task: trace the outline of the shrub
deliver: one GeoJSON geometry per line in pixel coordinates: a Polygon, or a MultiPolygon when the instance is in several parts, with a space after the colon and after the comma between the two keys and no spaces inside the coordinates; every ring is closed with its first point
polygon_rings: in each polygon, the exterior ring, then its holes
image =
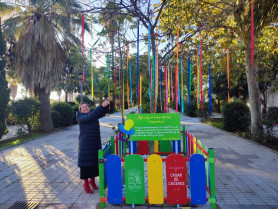
{"type": "Polygon", "coordinates": [[[266,115],[264,115],[263,122],[264,126],[265,125],[267,130],[267,134],[273,135],[273,127],[277,124],[278,118],[278,107],[269,107],[266,115]]]}
{"type": "Polygon", "coordinates": [[[27,130],[29,134],[37,130],[40,124],[39,120],[40,108],[40,103],[37,99],[33,98],[24,98],[24,99],[13,102],[12,103],[10,108],[11,110],[12,117],[16,124],[20,124],[23,127],[27,126],[28,127],[24,129],[27,130]]]}
{"type": "Polygon", "coordinates": [[[62,117],[61,115],[58,111],[54,110],[51,110],[51,115],[54,128],[62,127],[61,126],[62,121],[62,117]]]}
{"type": "Polygon", "coordinates": [[[247,131],[249,130],[250,122],[250,111],[248,106],[244,103],[240,101],[237,101],[233,102],[229,103],[231,104],[225,103],[223,106],[222,111],[224,127],[224,130],[231,131],[247,131]]]}
{"type": "MultiPolygon", "coordinates": [[[[94,102],[85,95],[83,95],[83,102],[87,103],[89,106],[94,107],[95,107],[95,106],[94,102]]],[[[79,104],[80,104],[80,95],[78,95],[75,99],[76,103],[79,104]]]]}
{"type": "Polygon", "coordinates": [[[72,107],[77,104],[74,102],[66,102],[72,107]]]}
{"type": "Polygon", "coordinates": [[[70,126],[72,123],[73,114],[74,114],[72,109],[70,105],[64,102],[57,102],[59,103],[54,103],[51,108],[51,111],[55,110],[56,111],[60,113],[62,118],[61,122],[61,126],[70,126]]]}
{"type": "Polygon", "coordinates": [[[210,117],[209,106],[209,102],[205,102],[203,105],[203,111],[202,111],[200,106],[200,109],[197,110],[197,116],[204,119],[209,119],[210,117]]]}
{"type": "Polygon", "coordinates": [[[72,107],[73,111],[73,115],[72,124],[77,124],[78,123],[76,119],[76,112],[80,111],[79,110],[79,105],[77,104],[73,106],[72,107]]]}
{"type": "Polygon", "coordinates": [[[197,112],[195,111],[197,111],[197,107],[195,103],[191,103],[189,107],[188,104],[188,103],[183,104],[185,105],[185,114],[191,117],[193,117],[197,116],[197,112]]]}

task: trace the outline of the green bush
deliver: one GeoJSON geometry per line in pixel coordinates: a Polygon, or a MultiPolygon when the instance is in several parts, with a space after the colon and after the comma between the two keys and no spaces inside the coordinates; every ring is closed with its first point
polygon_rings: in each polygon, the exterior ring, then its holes
{"type": "Polygon", "coordinates": [[[66,102],[72,107],[77,104],[74,102],[66,102]]]}
{"type": "Polygon", "coordinates": [[[74,114],[72,109],[70,105],[64,102],[60,102],[52,104],[51,109],[52,112],[54,110],[60,113],[62,118],[61,125],[62,127],[69,126],[73,123],[72,122],[73,114],[74,114]]]}
{"type": "Polygon", "coordinates": [[[61,126],[62,122],[62,118],[61,114],[57,111],[55,110],[51,110],[51,115],[54,128],[62,127],[61,126]]]}
{"type": "Polygon", "coordinates": [[[76,119],[76,114],[79,110],[79,105],[77,104],[73,106],[72,107],[73,111],[73,115],[72,124],[77,124],[78,123],[76,119]]]}
{"type": "MultiPolygon", "coordinates": [[[[95,106],[94,102],[85,95],[83,95],[83,102],[87,103],[90,107],[95,107],[95,106]]],[[[80,104],[80,95],[79,95],[75,98],[75,102],[78,104],[80,104]]]]}
{"type": "Polygon", "coordinates": [[[37,99],[33,98],[24,98],[24,99],[12,102],[10,109],[11,111],[12,117],[15,123],[20,125],[24,127],[27,126],[26,130],[27,130],[29,134],[37,130],[40,124],[39,120],[40,110],[40,103],[37,99]]]}
{"type": "Polygon", "coordinates": [[[183,104],[186,106],[184,106],[185,110],[185,114],[191,117],[196,117],[197,115],[197,107],[195,103],[191,103],[189,107],[188,104],[188,103],[183,104]]]}
{"type": "Polygon", "coordinates": [[[266,115],[264,115],[263,120],[263,124],[266,126],[267,134],[273,135],[273,127],[277,124],[278,118],[278,107],[269,107],[266,115]]]}
{"type": "Polygon", "coordinates": [[[209,102],[205,102],[203,105],[203,111],[202,111],[200,106],[200,109],[197,110],[197,116],[203,119],[209,119],[210,117],[209,106],[209,102]]]}
{"type": "Polygon", "coordinates": [[[226,103],[223,105],[222,110],[223,119],[224,129],[225,130],[233,132],[239,131],[248,131],[250,126],[250,111],[248,106],[244,103],[240,101],[236,101],[234,102],[229,103],[231,104],[226,103]]]}

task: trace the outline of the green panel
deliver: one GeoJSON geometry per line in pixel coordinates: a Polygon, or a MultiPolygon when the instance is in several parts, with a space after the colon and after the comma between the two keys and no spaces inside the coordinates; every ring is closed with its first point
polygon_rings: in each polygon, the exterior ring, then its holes
{"type": "Polygon", "coordinates": [[[171,141],[160,141],[159,143],[160,147],[159,152],[172,152],[172,145],[171,141]]]}
{"type": "Polygon", "coordinates": [[[125,157],[125,164],[124,162],[125,168],[125,183],[126,199],[126,203],[129,204],[145,204],[145,191],[144,170],[144,161],[142,157],[138,155],[130,155],[125,157]]]}
{"type": "Polygon", "coordinates": [[[150,114],[129,114],[127,115],[127,119],[129,119],[133,120],[134,124],[135,125],[131,128],[136,132],[132,135],[131,135],[129,140],[134,141],[139,141],[166,140],[180,140],[181,133],[180,132],[180,114],[178,113],[160,113],[152,114],[154,113],[150,114]]]}

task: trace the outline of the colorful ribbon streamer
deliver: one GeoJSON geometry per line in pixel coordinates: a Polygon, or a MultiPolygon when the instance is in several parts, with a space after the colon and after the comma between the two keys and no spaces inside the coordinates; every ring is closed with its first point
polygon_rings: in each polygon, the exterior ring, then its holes
{"type": "Polygon", "coordinates": [[[211,64],[209,64],[209,112],[211,116],[212,114],[212,92],[211,77],[211,64]]]}
{"type": "Polygon", "coordinates": [[[140,73],[140,85],[139,83],[140,87],[140,114],[142,114],[142,78],[140,73]]]}
{"type": "MultiPolygon", "coordinates": [[[[114,96],[116,92],[116,67],[114,67],[114,96]]],[[[114,107],[116,111],[116,102],[114,102],[114,107]]]]}
{"type": "Polygon", "coordinates": [[[129,61],[129,43],[127,43],[127,63],[126,67],[127,71],[127,106],[129,110],[129,102],[130,104],[129,97],[129,78],[128,80],[129,75],[128,71],[129,63],[128,65],[129,61]]]}
{"type": "Polygon", "coordinates": [[[228,88],[228,103],[230,103],[230,96],[229,81],[229,50],[227,47],[227,74],[228,88]]]}
{"type": "MultiPolygon", "coordinates": [[[[150,28],[150,22],[148,25],[148,64],[149,78],[151,77],[150,72],[151,71],[150,68],[151,63],[149,62],[151,62],[150,59],[150,47],[151,49],[150,40],[151,35],[150,28]]],[[[150,80],[149,93],[149,98],[151,98],[151,88],[152,90],[151,86],[151,82],[150,80]]]]}
{"type": "Polygon", "coordinates": [[[132,69],[131,68],[131,62],[129,62],[129,69],[130,83],[130,106],[132,106],[132,86],[131,73],[132,69]]]}
{"type": "Polygon", "coordinates": [[[138,19],[137,34],[137,88],[136,97],[138,97],[139,93],[139,26],[140,20],[138,19]]]}
{"type": "Polygon", "coordinates": [[[201,109],[203,112],[203,88],[202,73],[202,25],[200,25],[200,85],[201,101],[201,109]]]}
{"type": "Polygon", "coordinates": [[[90,49],[90,62],[91,76],[91,95],[93,101],[94,99],[94,93],[93,78],[93,72],[92,57],[92,49],[90,49]]]}
{"type": "Polygon", "coordinates": [[[83,71],[83,75],[82,77],[83,81],[83,85],[85,81],[84,66],[84,14],[83,12],[81,17],[82,23],[82,29],[81,33],[82,37],[82,59],[83,71]]]}
{"type": "Polygon", "coordinates": [[[172,65],[171,68],[171,76],[170,74],[171,78],[171,100],[173,103],[174,98],[173,89],[173,82],[172,69],[172,65]]]}
{"type": "Polygon", "coordinates": [[[188,54],[188,105],[190,108],[191,103],[190,105],[191,101],[191,67],[190,58],[190,54],[188,54]]]}
{"type": "Polygon", "coordinates": [[[197,107],[199,110],[199,65],[198,67],[199,62],[198,49],[197,50],[197,107]]]}
{"type": "Polygon", "coordinates": [[[163,98],[163,81],[162,68],[160,70],[160,91],[161,105],[161,112],[162,114],[164,109],[163,98]]]}
{"type": "Polygon", "coordinates": [[[165,61],[164,72],[165,86],[165,109],[164,113],[166,113],[168,109],[168,82],[167,73],[168,75],[167,70],[167,64],[165,61]]]}
{"type": "Polygon", "coordinates": [[[110,77],[109,72],[109,66],[110,68],[109,63],[109,56],[107,52],[107,92],[106,96],[110,98],[110,90],[109,77],[110,77]]]}
{"type": "Polygon", "coordinates": [[[177,32],[177,61],[175,71],[175,79],[176,77],[175,82],[175,86],[176,102],[176,112],[178,112],[178,63],[179,47],[179,27],[178,25],[177,32]]]}
{"type": "Polygon", "coordinates": [[[181,64],[181,108],[183,114],[184,112],[184,99],[183,84],[183,70],[182,55],[180,60],[181,64]]]}

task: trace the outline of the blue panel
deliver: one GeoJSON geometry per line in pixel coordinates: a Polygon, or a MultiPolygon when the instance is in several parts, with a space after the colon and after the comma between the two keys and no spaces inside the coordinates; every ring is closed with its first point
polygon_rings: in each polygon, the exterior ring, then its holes
{"type": "Polygon", "coordinates": [[[200,154],[193,154],[190,158],[190,175],[191,195],[191,204],[206,204],[206,182],[205,165],[205,161],[204,157],[200,154]]]}
{"type": "MultiPolygon", "coordinates": [[[[181,152],[181,140],[178,140],[178,152],[181,152]]],[[[172,141],[173,150],[174,154],[176,151],[175,140],[172,141]]]]}
{"type": "Polygon", "coordinates": [[[107,160],[106,165],[107,163],[107,176],[108,196],[108,202],[111,204],[121,204],[122,202],[122,181],[121,164],[121,160],[119,156],[115,155],[110,155],[107,160]]]}

